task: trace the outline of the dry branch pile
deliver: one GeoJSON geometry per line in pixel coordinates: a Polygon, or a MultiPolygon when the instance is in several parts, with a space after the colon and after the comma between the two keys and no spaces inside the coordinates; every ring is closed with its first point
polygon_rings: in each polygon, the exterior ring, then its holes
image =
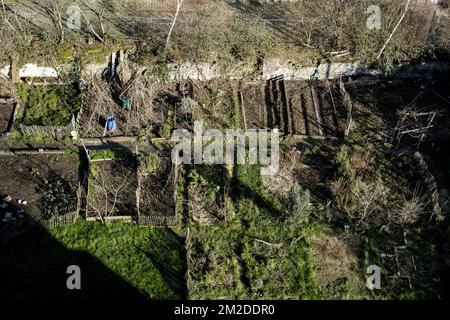
{"type": "Polygon", "coordinates": [[[105,135],[106,131],[105,129],[106,121],[109,117],[114,117],[117,122],[117,131],[122,134],[127,135],[137,134],[142,130],[146,128],[158,120],[153,108],[153,101],[156,91],[155,86],[142,74],[137,74],[134,81],[126,92],[126,96],[130,98],[132,105],[130,110],[125,110],[122,106],[122,102],[117,91],[111,88],[110,84],[104,80],[97,79],[88,84],[85,94],[83,110],[83,114],[80,120],[80,130],[85,135],[105,135]]]}
{"type": "Polygon", "coordinates": [[[136,170],[134,162],[130,160],[122,160],[118,161],[104,161],[91,164],[89,180],[88,203],[88,213],[97,216],[101,218],[126,213],[131,214],[136,211],[136,199],[137,181],[136,170]]]}

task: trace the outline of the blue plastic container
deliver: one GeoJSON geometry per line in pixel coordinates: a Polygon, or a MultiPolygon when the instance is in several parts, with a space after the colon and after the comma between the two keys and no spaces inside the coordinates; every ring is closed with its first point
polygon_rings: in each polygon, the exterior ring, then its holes
{"type": "Polygon", "coordinates": [[[109,117],[107,120],[106,126],[107,130],[111,132],[111,131],[115,131],[117,129],[117,125],[116,121],[114,117],[109,117]]]}

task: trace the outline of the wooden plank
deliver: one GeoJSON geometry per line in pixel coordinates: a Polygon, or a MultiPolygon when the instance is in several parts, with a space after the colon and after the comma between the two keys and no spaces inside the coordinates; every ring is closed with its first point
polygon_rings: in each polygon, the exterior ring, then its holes
{"type": "Polygon", "coordinates": [[[322,135],[323,137],[322,121],[319,112],[319,106],[317,98],[317,94],[313,87],[312,83],[310,86],[313,104],[316,118],[318,130],[319,130],[319,135],[322,135]]]}

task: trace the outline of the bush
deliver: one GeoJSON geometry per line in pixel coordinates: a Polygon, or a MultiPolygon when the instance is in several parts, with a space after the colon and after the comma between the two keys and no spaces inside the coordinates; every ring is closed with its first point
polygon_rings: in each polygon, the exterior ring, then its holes
{"type": "Polygon", "coordinates": [[[80,111],[81,103],[81,97],[76,87],[75,86],[61,87],[29,86],[27,85],[19,85],[19,97],[25,109],[21,122],[25,125],[62,126],[68,125],[73,115],[80,111]]]}
{"type": "Polygon", "coordinates": [[[140,162],[143,167],[145,171],[145,173],[151,174],[155,173],[158,169],[161,163],[161,159],[160,158],[157,154],[152,153],[147,156],[143,156],[140,158],[140,162]]]}
{"type": "Polygon", "coordinates": [[[63,178],[59,177],[50,181],[46,181],[45,186],[46,189],[43,196],[44,210],[44,214],[47,219],[66,213],[68,209],[72,208],[76,202],[76,192],[74,187],[66,180],[63,178]]]}
{"type": "Polygon", "coordinates": [[[288,192],[287,201],[287,207],[288,205],[287,213],[287,217],[286,221],[297,225],[301,225],[308,222],[311,211],[310,194],[309,190],[303,190],[301,186],[296,182],[295,182],[288,192]]]}

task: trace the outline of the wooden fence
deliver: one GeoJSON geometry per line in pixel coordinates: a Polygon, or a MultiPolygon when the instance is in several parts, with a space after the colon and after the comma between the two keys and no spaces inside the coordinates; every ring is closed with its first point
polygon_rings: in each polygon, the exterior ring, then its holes
{"type": "Polygon", "coordinates": [[[176,215],[167,216],[155,215],[139,215],[136,220],[138,225],[141,227],[159,226],[163,227],[176,226],[177,224],[177,219],[176,215]]]}
{"type": "Polygon", "coordinates": [[[349,135],[352,123],[353,102],[350,96],[345,87],[345,85],[341,77],[339,80],[339,87],[340,93],[343,98],[343,102],[344,106],[347,111],[347,117],[345,131],[345,136],[349,135]]]}
{"type": "Polygon", "coordinates": [[[40,225],[47,229],[51,229],[57,227],[71,225],[75,223],[79,216],[79,214],[78,209],[77,211],[63,215],[53,217],[47,220],[42,220],[40,221],[40,225]]]}
{"type": "Polygon", "coordinates": [[[40,126],[36,125],[28,126],[21,124],[19,124],[20,131],[25,135],[37,135],[49,137],[56,139],[61,139],[65,137],[69,137],[72,136],[72,131],[76,131],[77,127],[75,118],[73,115],[69,125],[65,126],[40,126]]]}

